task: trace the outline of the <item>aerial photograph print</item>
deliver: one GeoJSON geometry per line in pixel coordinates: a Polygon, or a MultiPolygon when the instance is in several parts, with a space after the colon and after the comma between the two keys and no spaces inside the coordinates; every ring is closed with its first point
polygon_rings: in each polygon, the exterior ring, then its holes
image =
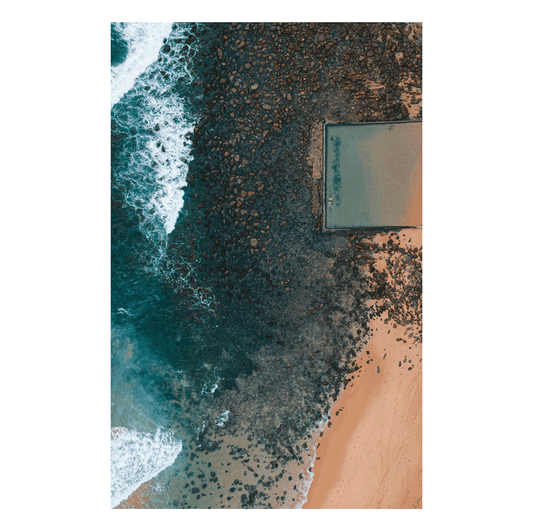
{"type": "Polygon", "coordinates": [[[110,351],[111,509],[422,509],[422,22],[242,22],[114,22],[110,23],[111,231],[111,340],[110,351]]]}

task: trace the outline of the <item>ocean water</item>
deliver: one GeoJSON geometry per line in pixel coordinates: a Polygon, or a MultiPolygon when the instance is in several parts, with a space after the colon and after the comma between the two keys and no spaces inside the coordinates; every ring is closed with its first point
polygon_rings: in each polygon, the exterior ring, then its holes
{"type": "Polygon", "coordinates": [[[190,136],[196,118],[186,100],[185,89],[183,95],[173,89],[178,85],[188,85],[191,81],[187,60],[180,63],[179,59],[194,57],[194,48],[182,43],[187,28],[174,26],[172,30],[172,24],[124,23],[113,25],[115,41],[127,50],[126,54],[115,54],[123,61],[111,67],[111,90],[112,116],[117,132],[128,135],[127,157],[123,156],[114,166],[114,186],[125,190],[124,199],[133,209],[141,210],[141,229],[144,236],[151,240],[164,242],[167,235],[173,230],[180,211],[183,206],[183,190],[190,160],[190,136]],[[164,46],[170,47],[169,42],[173,44],[172,54],[158,54],[164,46]]]}
{"type": "MultiPolygon", "coordinates": [[[[198,205],[209,189],[197,188],[187,197],[187,176],[193,157],[191,136],[204,111],[202,92],[195,80],[198,24],[113,23],[111,27],[112,243],[112,448],[112,506],[117,506],[141,484],[150,483],[149,508],[301,507],[311,482],[317,432],[327,419],[320,412],[296,418],[297,409],[309,405],[309,377],[295,375],[291,380],[274,383],[283,367],[268,360],[283,355],[283,349],[269,341],[258,341],[257,322],[216,287],[213,278],[203,272],[202,248],[206,245],[197,230],[198,205]],[[286,435],[281,445],[269,436],[289,415],[295,433],[286,435]]],[[[265,311],[279,314],[276,304],[264,299],[265,311]]]]}
{"type": "MultiPolygon", "coordinates": [[[[188,68],[195,49],[186,43],[189,26],[169,23],[112,23],[111,30],[112,207],[112,444],[111,448],[112,492],[112,506],[116,506],[143,483],[157,476],[161,471],[174,463],[182,448],[182,443],[170,428],[172,420],[158,401],[165,402],[152,389],[155,384],[145,373],[158,363],[158,357],[146,340],[139,341],[135,323],[158,318],[151,312],[166,307],[159,300],[165,277],[160,265],[166,251],[167,236],[173,230],[183,205],[184,189],[190,155],[190,137],[196,118],[194,108],[187,100],[191,75],[188,68]],[[183,91],[173,90],[179,84],[186,86],[183,91]],[[170,54],[161,50],[171,48],[170,54]]],[[[163,366],[160,374],[173,368],[163,366]]]]}
{"type": "Polygon", "coordinates": [[[338,278],[329,271],[335,262],[335,248],[345,241],[341,236],[318,237],[314,230],[311,210],[289,201],[309,193],[303,180],[287,180],[292,189],[286,192],[282,179],[273,176],[272,185],[280,187],[266,203],[273,226],[272,260],[279,269],[262,270],[247,246],[239,244],[241,221],[234,212],[212,217],[201,208],[212,195],[212,180],[218,169],[210,167],[210,148],[194,149],[193,134],[207,112],[201,74],[204,58],[211,53],[207,35],[199,24],[163,23],[112,23],[111,28],[111,340],[111,444],[112,507],[122,503],[139,485],[150,484],[146,508],[301,508],[313,477],[312,469],[318,437],[328,421],[328,411],[352,364],[347,355],[353,345],[363,345],[366,327],[355,324],[355,312],[365,308],[363,289],[344,277],[351,292],[337,296],[334,288],[338,278]],[[342,310],[354,314],[343,336],[335,336],[329,315],[342,310]],[[292,290],[285,290],[287,276],[292,278],[292,290]],[[194,166],[194,186],[188,182],[194,166]],[[279,216],[290,214],[284,223],[279,216]]]}

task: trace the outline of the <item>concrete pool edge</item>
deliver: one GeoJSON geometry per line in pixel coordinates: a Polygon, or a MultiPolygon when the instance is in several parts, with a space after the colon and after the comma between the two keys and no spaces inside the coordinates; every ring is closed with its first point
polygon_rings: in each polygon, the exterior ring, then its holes
{"type": "Polygon", "coordinates": [[[321,213],[320,232],[325,233],[357,233],[363,231],[394,231],[404,229],[421,229],[423,225],[375,225],[352,227],[328,227],[327,224],[326,191],[327,153],[327,145],[326,140],[327,128],[333,126],[356,126],[379,125],[391,125],[423,123],[423,120],[395,120],[393,121],[359,122],[326,122],[322,123],[322,132],[321,136],[322,146],[322,158],[320,170],[322,183],[321,184],[321,213]]]}

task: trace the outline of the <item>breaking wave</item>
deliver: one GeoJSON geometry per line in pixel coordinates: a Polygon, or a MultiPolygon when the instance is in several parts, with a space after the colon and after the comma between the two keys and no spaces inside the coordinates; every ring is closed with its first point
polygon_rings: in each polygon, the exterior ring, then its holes
{"type": "Polygon", "coordinates": [[[154,435],[120,427],[112,429],[111,436],[111,504],[112,508],[117,506],[143,484],[156,476],[163,470],[172,464],[182,449],[182,442],[176,439],[172,433],[162,431],[159,427],[154,435]]]}
{"type": "Polygon", "coordinates": [[[190,139],[196,122],[196,117],[187,103],[185,94],[193,78],[188,66],[190,59],[195,53],[194,45],[189,38],[189,26],[167,23],[122,23],[115,26],[129,49],[124,63],[111,67],[112,87],[111,91],[112,117],[116,133],[121,138],[123,151],[120,163],[114,165],[113,185],[121,191],[125,201],[133,211],[139,214],[140,226],[144,236],[155,242],[165,242],[168,234],[173,230],[183,204],[183,198],[189,164],[192,160],[190,139]]]}

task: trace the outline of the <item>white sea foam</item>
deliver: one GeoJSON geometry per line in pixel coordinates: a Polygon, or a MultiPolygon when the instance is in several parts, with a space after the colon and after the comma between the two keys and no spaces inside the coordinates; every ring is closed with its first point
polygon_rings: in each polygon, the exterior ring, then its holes
{"type": "Polygon", "coordinates": [[[139,153],[144,165],[155,163],[156,185],[152,189],[151,196],[145,207],[147,211],[155,211],[156,216],[162,220],[166,234],[172,232],[183,204],[184,189],[188,172],[188,164],[192,159],[190,152],[191,144],[185,135],[194,131],[194,125],[186,119],[182,103],[176,98],[170,101],[148,96],[148,106],[150,113],[145,114],[145,122],[152,127],[159,125],[160,129],[157,134],[147,145],[147,150],[139,153]]]}
{"type": "Polygon", "coordinates": [[[185,108],[184,100],[176,90],[179,83],[187,84],[193,79],[186,58],[194,53],[194,46],[185,44],[181,38],[187,35],[187,25],[177,25],[169,42],[173,51],[162,56],[163,62],[157,61],[164,38],[170,35],[172,24],[145,24],[121,23],[118,27],[130,50],[124,63],[112,68],[112,102],[117,103],[126,92],[137,99],[130,112],[126,99],[122,99],[123,107],[120,112],[130,114],[128,126],[144,131],[138,139],[138,149],[132,153],[126,170],[121,177],[122,183],[126,185],[125,199],[135,209],[142,209],[144,220],[141,224],[141,230],[150,239],[162,242],[166,241],[166,236],[173,230],[184,203],[183,198],[189,164],[192,160],[190,136],[193,132],[195,120],[185,108]]]}
{"type": "Polygon", "coordinates": [[[315,474],[308,471],[314,467],[316,456],[317,445],[320,432],[324,430],[327,424],[328,418],[324,417],[319,423],[310,441],[312,450],[312,454],[310,458],[306,458],[306,463],[304,476],[303,480],[299,486],[300,495],[299,495],[293,508],[300,509],[305,505],[315,474]]]}
{"type": "Polygon", "coordinates": [[[117,506],[143,484],[156,476],[163,470],[172,464],[182,449],[182,443],[169,432],[165,432],[158,428],[155,434],[139,432],[122,428],[113,428],[111,435],[111,504],[112,508],[117,506]]]}
{"type": "Polygon", "coordinates": [[[225,411],[220,415],[220,416],[217,423],[215,424],[218,426],[223,426],[227,421],[229,417],[229,410],[225,411]]]}
{"type": "Polygon", "coordinates": [[[129,23],[117,23],[115,27],[128,46],[128,55],[123,63],[111,68],[111,106],[115,105],[134,85],[136,80],[158,57],[159,51],[163,44],[163,39],[168,37],[172,29],[172,23],[127,22],[129,23]]]}

